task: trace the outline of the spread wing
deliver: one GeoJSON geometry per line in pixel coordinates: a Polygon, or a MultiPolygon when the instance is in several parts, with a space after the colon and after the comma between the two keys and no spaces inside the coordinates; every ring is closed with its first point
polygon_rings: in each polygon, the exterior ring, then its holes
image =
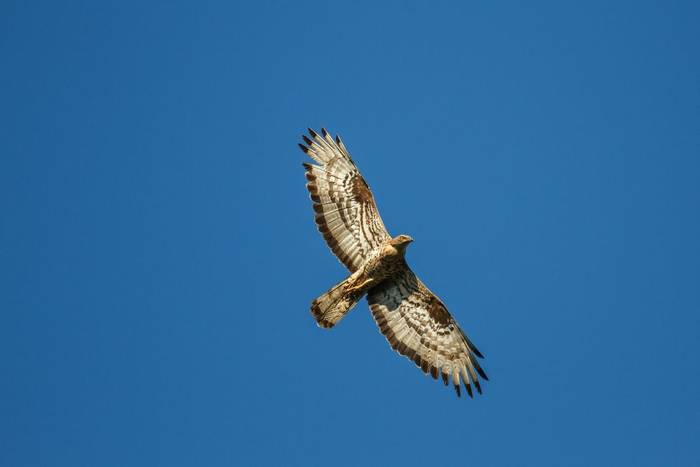
{"type": "Polygon", "coordinates": [[[435,295],[407,268],[404,274],[383,282],[368,293],[368,301],[375,320],[393,349],[412,360],[426,373],[430,372],[436,380],[440,372],[446,386],[450,378],[459,397],[461,394],[460,380],[463,382],[469,395],[473,396],[470,379],[480,394],[481,389],[478,377],[489,380],[476,359],[484,357],[465,335],[439,298],[435,295]]]}
{"type": "Polygon", "coordinates": [[[363,263],[370,253],[390,237],[380,217],[371,191],[339,137],[333,138],[322,128],[322,136],[309,129],[310,138],[304,135],[303,138],[306,145],[299,144],[300,148],[318,164],[305,163],[307,183],[316,216],[316,222],[328,245],[341,262],[352,272],[356,271],[363,263]]]}

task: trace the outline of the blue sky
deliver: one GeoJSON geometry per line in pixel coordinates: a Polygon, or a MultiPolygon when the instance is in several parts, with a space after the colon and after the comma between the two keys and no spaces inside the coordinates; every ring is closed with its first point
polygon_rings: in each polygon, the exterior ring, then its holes
{"type": "Polygon", "coordinates": [[[443,465],[698,465],[700,422],[700,247],[700,32],[695,2],[482,2],[301,3],[297,2],[3,2],[0,8],[0,285],[0,440],[1,466],[443,465]],[[407,258],[416,272],[442,299],[483,353],[490,378],[481,397],[463,400],[390,350],[363,302],[332,332],[317,328],[308,311],[311,300],[347,275],[315,230],[297,143],[307,125],[340,133],[370,184],[389,232],[414,236],[407,258]]]}

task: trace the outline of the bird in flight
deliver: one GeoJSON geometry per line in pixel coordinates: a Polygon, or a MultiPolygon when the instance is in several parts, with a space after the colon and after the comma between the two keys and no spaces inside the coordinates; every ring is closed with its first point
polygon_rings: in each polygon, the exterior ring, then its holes
{"type": "Polygon", "coordinates": [[[311,313],[320,327],[332,328],[366,295],[373,318],[393,349],[411,360],[425,373],[437,379],[440,374],[446,386],[451,381],[459,397],[463,383],[469,396],[473,398],[472,383],[478,393],[482,392],[479,378],[489,380],[477,360],[483,356],[458,325],[441,300],[422,283],[407,264],[405,257],[406,249],[413,240],[409,235],[391,236],[384,226],[371,191],[339,136],[333,138],[324,128],[319,135],[311,128],[299,146],[316,164],[304,163],[308,189],[313,205],[317,227],[335,256],[349,269],[351,275],[312,302],[311,313]]]}

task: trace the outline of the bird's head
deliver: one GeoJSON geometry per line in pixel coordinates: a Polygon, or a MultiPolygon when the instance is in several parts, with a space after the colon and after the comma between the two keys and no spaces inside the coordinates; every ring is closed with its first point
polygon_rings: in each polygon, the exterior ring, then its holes
{"type": "Polygon", "coordinates": [[[401,251],[404,251],[409,244],[413,242],[413,238],[407,235],[401,234],[391,239],[390,243],[396,248],[401,251]]]}

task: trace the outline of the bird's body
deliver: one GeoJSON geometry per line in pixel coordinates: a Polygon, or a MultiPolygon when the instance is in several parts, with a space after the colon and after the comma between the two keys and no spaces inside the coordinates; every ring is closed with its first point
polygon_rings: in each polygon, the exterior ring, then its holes
{"type": "Polygon", "coordinates": [[[437,379],[439,373],[446,385],[451,379],[459,396],[462,381],[471,397],[472,393],[470,382],[481,392],[478,376],[487,379],[477,360],[482,355],[461,330],[440,299],[417,278],[408,265],[405,258],[406,247],[414,240],[406,235],[390,236],[379,216],[372,193],[339,137],[332,139],[324,128],[322,136],[309,129],[311,138],[303,136],[306,146],[299,144],[303,151],[320,165],[305,164],[308,190],[314,203],[317,225],[332,251],[351,272],[350,276],[313,301],[311,311],[320,327],[332,328],[366,294],[374,318],[393,349],[413,360],[422,370],[437,379]]]}
{"type": "Polygon", "coordinates": [[[345,280],[317,299],[312,304],[312,313],[320,326],[328,328],[334,326],[357,302],[363,296],[375,286],[393,277],[399,277],[409,269],[405,259],[405,249],[410,240],[406,240],[407,236],[400,236],[395,239],[389,239],[370,253],[360,268],[345,280]]]}
{"type": "Polygon", "coordinates": [[[388,240],[378,248],[371,253],[360,269],[361,273],[357,281],[366,288],[380,283],[388,278],[395,277],[403,273],[408,267],[405,258],[406,246],[413,240],[403,234],[398,237],[388,240]]]}

